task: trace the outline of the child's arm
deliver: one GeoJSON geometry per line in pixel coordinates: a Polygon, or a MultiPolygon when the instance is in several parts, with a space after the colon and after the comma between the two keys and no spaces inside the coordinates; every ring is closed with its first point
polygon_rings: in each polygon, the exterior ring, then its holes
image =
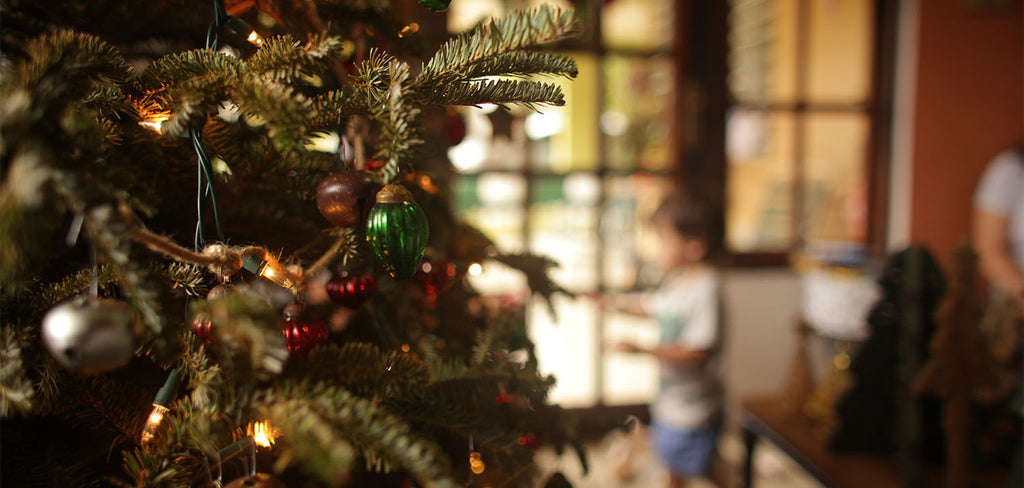
{"type": "Polygon", "coordinates": [[[627,342],[622,342],[616,345],[616,349],[621,352],[647,354],[652,356],[660,361],[668,363],[688,365],[698,365],[707,360],[711,353],[710,349],[693,349],[679,343],[666,344],[648,348],[627,342]]]}
{"type": "Polygon", "coordinates": [[[613,294],[608,294],[599,297],[600,303],[605,308],[610,311],[619,312],[641,317],[652,317],[644,302],[649,298],[643,295],[613,294]]]}

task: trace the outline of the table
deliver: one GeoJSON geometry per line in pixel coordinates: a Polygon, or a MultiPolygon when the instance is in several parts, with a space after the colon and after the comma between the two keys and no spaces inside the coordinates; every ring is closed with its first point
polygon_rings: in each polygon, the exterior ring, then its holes
{"type": "MultiPolygon", "coordinates": [[[[744,468],[744,479],[746,488],[753,488],[752,465],[754,450],[759,439],[771,442],[803,468],[814,478],[829,488],[901,488],[905,486],[897,465],[890,458],[863,454],[836,453],[828,449],[825,440],[815,433],[813,423],[801,415],[792,413],[780,399],[768,397],[747,399],[741,402],[741,424],[747,451],[744,468]]],[[[1005,482],[1006,471],[991,471],[983,473],[975,473],[974,486],[1003,487],[1005,482]]],[[[921,486],[941,488],[945,486],[942,467],[927,467],[921,474],[922,479],[921,486]]]]}
{"type": "Polygon", "coordinates": [[[895,466],[891,461],[875,456],[851,454],[839,454],[829,451],[824,440],[815,436],[812,421],[802,416],[791,413],[781,400],[773,398],[755,398],[741,402],[742,411],[741,422],[747,453],[745,461],[744,481],[747,488],[752,488],[752,465],[754,449],[759,438],[771,442],[802,467],[814,478],[828,487],[847,488],[867,487],[874,488],[902,488],[902,484],[895,466]]]}

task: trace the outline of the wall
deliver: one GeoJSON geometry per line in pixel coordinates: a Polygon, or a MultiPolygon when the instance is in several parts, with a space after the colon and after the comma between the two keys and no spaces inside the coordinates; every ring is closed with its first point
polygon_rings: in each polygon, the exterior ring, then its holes
{"type": "Polygon", "coordinates": [[[913,146],[909,235],[912,242],[927,244],[948,270],[949,252],[959,240],[968,236],[970,227],[970,204],[975,184],[986,164],[996,153],[1024,139],[1024,17],[1021,0],[1010,0],[1011,6],[991,12],[973,12],[970,0],[929,0],[919,2],[916,91],[912,138],[913,146]]]}
{"type": "Polygon", "coordinates": [[[784,378],[790,366],[796,341],[795,326],[800,314],[800,288],[799,275],[788,269],[733,269],[726,272],[723,284],[723,292],[728,326],[724,370],[728,396],[734,402],[749,396],[776,394],[782,387],[784,378]]]}

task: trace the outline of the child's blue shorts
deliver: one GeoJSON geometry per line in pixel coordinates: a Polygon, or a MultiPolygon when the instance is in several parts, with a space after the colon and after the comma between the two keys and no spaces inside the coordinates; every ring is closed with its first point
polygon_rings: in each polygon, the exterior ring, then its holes
{"type": "Polygon", "coordinates": [[[721,420],[716,420],[706,425],[690,429],[669,428],[656,423],[651,425],[652,440],[657,451],[670,470],[675,473],[688,477],[705,477],[711,474],[712,464],[716,453],[717,439],[721,429],[721,420]]]}

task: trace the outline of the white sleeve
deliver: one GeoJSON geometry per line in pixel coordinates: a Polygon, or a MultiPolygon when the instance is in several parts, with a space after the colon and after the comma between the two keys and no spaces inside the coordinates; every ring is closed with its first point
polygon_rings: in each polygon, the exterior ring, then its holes
{"type": "Polygon", "coordinates": [[[720,300],[717,280],[712,280],[698,292],[692,312],[688,318],[682,341],[690,348],[703,350],[715,348],[719,340],[720,332],[720,300]]]}
{"type": "Polygon", "coordinates": [[[1020,156],[1015,152],[1005,152],[995,157],[988,166],[980,179],[974,195],[974,206],[979,209],[1005,216],[1009,215],[1017,201],[1017,194],[1024,184],[1024,165],[1019,160],[1020,156]]]}

